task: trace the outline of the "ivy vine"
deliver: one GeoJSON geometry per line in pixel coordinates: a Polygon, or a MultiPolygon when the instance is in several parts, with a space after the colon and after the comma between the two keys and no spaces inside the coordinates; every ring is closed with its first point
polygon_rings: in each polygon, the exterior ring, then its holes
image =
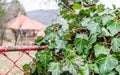
{"type": "MultiPolygon", "coordinates": [[[[89,6],[85,6],[81,3],[75,2],[77,3],[72,4],[72,8],[71,6],[72,11],[70,11],[66,8],[61,9],[61,15],[65,23],[65,25],[64,26],[62,22],[57,22],[48,27],[45,31],[46,36],[42,38],[43,37],[38,37],[38,38],[35,43],[40,46],[43,45],[48,45],[48,47],[44,49],[46,50],[36,52],[36,56],[37,62],[35,66],[32,70],[29,71],[29,75],[43,75],[41,74],[48,75],[120,75],[120,26],[119,16],[120,14],[119,9],[116,8],[114,9],[105,8],[103,4],[96,5],[96,4],[89,6]]],[[[28,70],[27,69],[30,65],[31,64],[27,64],[23,66],[24,70],[28,70]]]]}

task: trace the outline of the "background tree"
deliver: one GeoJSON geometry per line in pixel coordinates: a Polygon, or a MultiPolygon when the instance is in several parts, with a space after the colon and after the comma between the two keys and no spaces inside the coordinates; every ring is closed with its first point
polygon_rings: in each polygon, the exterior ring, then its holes
{"type": "MultiPolygon", "coordinates": [[[[8,16],[7,20],[8,19],[9,20],[14,18],[18,16],[19,15],[26,15],[25,9],[23,7],[18,0],[13,0],[9,3],[8,10],[9,11],[11,11],[7,14],[8,16]]],[[[15,46],[17,43],[19,35],[21,35],[21,30],[13,30],[13,31],[15,35],[14,38],[15,36],[15,46]]]]}
{"type": "Polygon", "coordinates": [[[6,10],[4,6],[4,2],[0,1],[0,29],[1,27],[0,32],[0,45],[2,45],[4,37],[5,29],[5,25],[4,25],[6,18],[6,14],[7,14],[6,10]]]}
{"type": "Polygon", "coordinates": [[[26,15],[26,14],[25,10],[18,0],[12,0],[12,1],[8,3],[7,10],[9,11],[7,15],[9,17],[7,19],[9,20],[14,18],[18,16],[19,15],[24,14],[22,15],[26,15]]]}
{"type": "MultiPolygon", "coordinates": [[[[0,45],[2,45],[5,33],[6,28],[6,24],[5,23],[18,16],[19,15],[23,14],[26,15],[25,11],[23,7],[18,0],[12,0],[12,1],[7,3],[6,0],[1,1],[3,0],[1,0],[0,3],[0,27],[1,25],[0,34],[1,32],[0,37],[0,41],[1,39],[0,45]]],[[[19,33],[17,29],[17,31],[15,30],[14,29],[15,35],[15,43],[17,41],[18,35],[17,34],[19,33]]]]}

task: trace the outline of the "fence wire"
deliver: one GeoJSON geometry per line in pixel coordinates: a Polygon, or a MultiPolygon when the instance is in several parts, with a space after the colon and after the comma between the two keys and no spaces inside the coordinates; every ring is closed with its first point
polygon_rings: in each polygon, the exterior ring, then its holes
{"type": "Polygon", "coordinates": [[[35,54],[35,51],[40,50],[44,50],[44,48],[48,47],[46,46],[40,46],[42,47],[36,46],[23,46],[19,47],[9,46],[7,47],[0,47],[0,75],[22,75],[27,74],[29,70],[33,68],[37,61],[34,55],[35,54]],[[31,67],[30,67],[28,71],[24,71],[22,67],[25,63],[22,62],[26,62],[28,60],[29,60],[28,63],[29,62],[32,60],[35,61],[34,62],[31,67]],[[18,55],[17,57],[15,54],[16,52],[18,55]],[[25,60],[24,57],[24,56],[27,57],[25,60]],[[21,64],[23,65],[19,65],[19,63],[21,64]],[[32,52],[33,50],[34,52],[34,53],[32,52]],[[28,56],[30,58],[28,59],[28,56]],[[29,59],[31,59],[31,60],[30,60],[29,59]]]}

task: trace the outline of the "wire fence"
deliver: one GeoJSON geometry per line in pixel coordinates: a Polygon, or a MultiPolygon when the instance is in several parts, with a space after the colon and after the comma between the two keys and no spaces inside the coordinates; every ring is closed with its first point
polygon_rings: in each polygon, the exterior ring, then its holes
{"type": "Polygon", "coordinates": [[[32,51],[43,50],[44,50],[44,48],[48,47],[46,46],[39,46],[41,47],[37,46],[23,46],[19,47],[21,46],[17,47],[13,46],[10,46],[6,47],[0,47],[0,75],[16,75],[27,74],[28,72],[23,70],[22,66],[25,64],[25,63],[21,66],[20,64],[19,66],[19,62],[21,62],[28,61],[23,58],[25,54],[28,58],[29,56],[29,59],[33,60],[34,62],[31,67],[30,67],[28,71],[33,68],[37,61],[36,58],[32,55],[31,54],[32,51]],[[13,68],[15,71],[17,68],[17,72],[19,69],[19,72],[22,72],[18,74],[16,73],[12,74],[11,72],[13,72],[13,68]],[[14,55],[16,52],[20,54],[17,56],[14,55]],[[4,71],[3,71],[6,66],[8,68],[4,71]],[[2,58],[4,55],[4,62],[3,62],[2,58]],[[11,66],[7,66],[6,63],[10,65],[11,66]],[[12,54],[7,54],[11,52],[12,52],[12,54]],[[2,61],[3,63],[1,63],[2,61]]]}

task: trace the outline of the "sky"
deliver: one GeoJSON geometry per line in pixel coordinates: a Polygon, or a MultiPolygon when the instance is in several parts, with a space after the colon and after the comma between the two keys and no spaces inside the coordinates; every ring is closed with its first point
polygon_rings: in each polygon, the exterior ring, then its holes
{"type": "Polygon", "coordinates": [[[22,3],[20,4],[23,4],[23,6],[27,12],[28,11],[40,9],[50,10],[51,9],[58,9],[60,7],[58,7],[56,2],[55,1],[57,0],[18,0],[22,3]]]}
{"type": "Polygon", "coordinates": [[[100,3],[105,4],[105,7],[112,8],[114,7],[112,6],[113,4],[116,5],[117,8],[120,7],[120,0],[100,0],[99,4],[100,3]]]}
{"type": "MultiPolygon", "coordinates": [[[[60,7],[58,7],[56,2],[55,1],[57,0],[19,0],[25,9],[26,11],[30,11],[34,10],[43,9],[48,10],[53,9],[57,9],[60,7]]],[[[112,8],[112,4],[115,4],[117,6],[115,7],[120,7],[120,0],[100,0],[99,4],[100,3],[105,4],[106,7],[112,8]]],[[[8,0],[6,1],[10,1],[12,0],[8,0]]]]}

